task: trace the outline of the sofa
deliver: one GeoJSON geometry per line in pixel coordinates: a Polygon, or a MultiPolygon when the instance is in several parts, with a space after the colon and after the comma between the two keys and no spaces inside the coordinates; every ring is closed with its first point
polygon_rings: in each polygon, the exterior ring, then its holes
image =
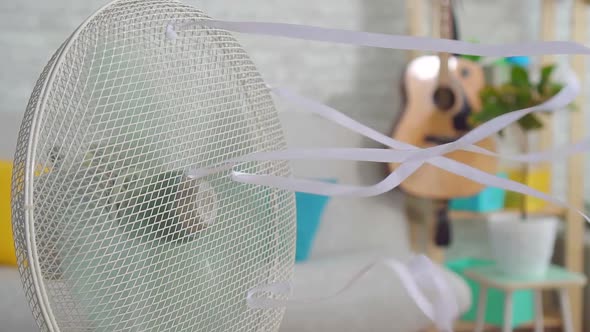
{"type": "MultiPolygon", "coordinates": [[[[408,259],[412,254],[409,250],[403,204],[404,196],[397,192],[391,192],[378,197],[358,199],[344,198],[332,198],[327,204],[308,259],[297,263],[295,269],[294,298],[316,298],[330,295],[342,287],[363,267],[380,258],[408,259]]],[[[383,266],[376,266],[360,279],[350,288],[338,296],[328,300],[304,305],[298,304],[288,305],[280,332],[335,331],[343,332],[372,331],[388,331],[411,332],[420,331],[429,327],[430,323],[413,302],[403,288],[397,275],[383,266]]],[[[13,267],[1,266],[0,271],[0,330],[14,332],[37,331],[36,326],[25,299],[17,270],[13,267]]],[[[294,165],[296,174],[302,176],[336,176],[340,182],[361,183],[375,182],[384,175],[383,169],[377,166],[363,166],[351,164],[294,165]]],[[[314,139],[293,134],[293,129],[302,126],[313,128],[312,132],[327,132],[331,130],[333,134],[324,137],[337,137],[340,143],[355,146],[365,145],[357,137],[349,136],[329,126],[325,127],[310,118],[300,117],[287,125],[287,134],[289,142],[303,147],[314,139]]],[[[0,113],[0,158],[12,158],[19,124],[22,114],[0,113]]],[[[472,303],[468,288],[461,278],[448,270],[442,269],[447,280],[453,288],[461,311],[466,311],[472,303]]]]}

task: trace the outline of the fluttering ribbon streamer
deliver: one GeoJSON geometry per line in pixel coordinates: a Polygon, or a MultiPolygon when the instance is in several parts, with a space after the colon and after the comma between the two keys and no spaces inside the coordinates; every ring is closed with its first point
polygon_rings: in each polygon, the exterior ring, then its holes
{"type": "MultiPolygon", "coordinates": [[[[507,127],[528,114],[542,112],[553,112],[563,109],[574,100],[580,91],[580,85],[574,74],[568,73],[565,87],[557,94],[542,104],[502,115],[484,123],[453,142],[429,148],[421,148],[396,140],[358,122],[330,107],[282,88],[268,88],[275,95],[301,107],[302,111],[313,113],[386,146],[389,149],[345,148],[295,149],[253,153],[229,160],[214,166],[186,171],[188,176],[198,178],[219,172],[230,171],[233,181],[322,195],[367,197],[382,194],[396,187],[425,163],[432,165],[482,184],[536,197],[574,210],[590,223],[590,218],[578,209],[547,194],[538,191],[518,182],[498,177],[443,156],[449,152],[463,150],[525,163],[534,163],[588,151],[590,147],[590,137],[554,150],[514,156],[502,155],[482,148],[473,144],[507,127]],[[243,173],[232,169],[239,163],[251,161],[292,160],[297,159],[321,159],[400,163],[399,167],[379,183],[368,186],[357,186],[327,183],[319,181],[243,173]]],[[[195,21],[172,22],[166,26],[165,35],[170,40],[177,38],[181,30],[197,26],[236,32],[352,45],[404,50],[444,52],[492,57],[590,54],[590,49],[577,43],[564,41],[536,42],[496,45],[475,44],[464,41],[352,31],[292,24],[261,22],[237,22],[208,19],[195,21]]],[[[405,288],[424,313],[442,330],[451,331],[453,321],[459,314],[451,309],[455,304],[453,295],[439,273],[423,264],[419,264],[412,269],[393,260],[375,262],[362,270],[340,291],[332,296],[338,295],[377,264],[386,263],[399,275],[405,288]],[[439,298],[431,301],[425,299],[417,286],[424,282],[416,273],[425,273],[431,282],[435,280],[439,298]]],[[[286,306],[287,302],[264,298],[254,298],[255,293],[268,292],[280,295],[290,295],[292,285],[288,282],[278,282],[274,284],[257,286],[248,292],[247,299],[249,307],[267,309],[286,306]]]]}
{"type": "Polygon", "coordinates": [[[431,321],[435,322],[440,331],[451,332],[454,321],[459,314],[459,307],[451,289],[430,259],[423,255],[416,255],[406,262],[402,262],[389,258],[378,259],[362,268],[343,286],[335,292],[325,296],[300,300],[294,299],[276,299],[256,296],[260,293],[270,293],[278,295],[282,298],[287,298],[292,295],[293,289],[291,283],[282,281],[270,284],[266,284],[254,287],[247,292],[246,301],[249,307],[255,309],[265,309],[283,307],[290,305],[304,305],[327,301],[341,295],[372,270],[379,266],[385,266],[396,274],[409,295],[420,309],[431,321]]]}
{"type": "MultiPolygon", "coordinates": [[[[479,183],[521,193],[539,198],[574,210],[590,223],[590,218],[576,208],[549,195],[533,189],[518,182],[502,178],[486,173],[462,163],[443,157],[447,153],[460,149],[499,157],[503,156],[473,145],[473,144],[505,128],[526,115],[536,112],[553,112],[561,109],[573,102],[580,90],[579,83],[574,74],[568,73],[566,86],[557,94],[542,104],[501,115],[479,126],[453,142],[429,148],[421,148],[390,138],[347,117],[341,113],[329,107],[297,95],[285,89],[277,88],[271,89],[275,94],[299,105],[310,111],[348,128],[391,148],[383,152],[391,157],[387,162],[400,162],[400,166],[382,181],[374,185],[365,187],[325,183],[325,182],[245,173],[233,171],[232,178],[238,182],[261,185],[290,190],[333,196],[356,196],[365,197],[379,195],[396,187],[426,162],[453,173],[463,176],[479,183]]],[[[262,22],[234,22],[218,20],[187,21],[181,24],[169,24],[166,28],[166,37],[173,39],[178,37],[178,30],[186,29],[199,24],[214,28],[238,32],[270,35],[309,40],[343,43],[353,45],[386,48],[460,53],[487,56],[526,56],[552,54],[590,54],[590,49],[576,43],[568,42],[538,42],[509,45],[483,45],[454,40],[438,39],[423,37],[401,36],[331,29],[300,25],[262,22]]],[[[238,162],[273,159],[274,153],[278,155],[280,151],[257,155],[262,158],[256,159],[256,153],[244,156],[204,170],[189,170],[188,175],[196,178],[220,171],[229,169],[238,162]]],[[[324,149],[316,151],[323,153],[319,159],[332,159],[366,161],[380,161],[373,158],[362,158],[368,154],[381,152],[324,149]]],[[[291,151],[283,151],[283,160],[304,159],[305,155],[310,156],[310,151],[298,154],[291,151]]],[[[568,149],[563,152],[578,153],[584,151],[588,145],[580,144],[574,149],[568,149]]],[[[537,160],[542,156],[551,156],[547,153],[536,155],[537,160]]],[[[530,161],[517,156],[523,163],[530,161]]]]}
{"type": "Polygon", "coordinates": [[[209,19],[183,21],[182,23],[170,22],[165,31],[167,38],[172,39],[177,38],[179,30],[188,29],[195,26],[201,26],[248,34],[254,34],[322,42],[336,43],[360,46],[404,50],[416,50],[493,57],[522,56],[560,55],[590,54],[590,49],[578,43],[565,41],[524,42],[509,44],[491,45],[471,43],[459,40],[442,39],[420,36],[419,37],[337,29],[295,24],[268,22],[236,21],[209,19]]]}
{"type": "MultiPolygon", "coordinates": [[[[313,149],[291,149],[276,151],[254,153],[229,160],[215,167],[187,171],[189,177],[197,178],[233,168],[239,162],[272,160],[317,159],[348,160],[382,162],[400,162],[400,166],[383,180],[372,186],[357,186],[327,183],[321,181],[254,174],[232,171],[232,178],[237,182],[262,185],[288,190],[331,196],[369,197],[382,194],[396,187],[420,167],[425,161],[445,170],[483,184],[529,195],[575,210],[590,223],[590,218],[574,207],[552,196],[529,187],[519,182],[498,177],[441,155],[455,150],[470,147],[472,143],[490,135],[497,130],[502,129],[529,113],[544,110],[558,110],[562,103],[566,105],[574,99],[577,94],[576,87],[580,86],[572,76],[571,82],[558,94],[546,102],[535,107],[506,114],[495,118],[470,132],[471,136],[466,135],[451,144],[441,145],[447,149],[428,148],[422,149],[386,136],[352,119],[328,106],[298,95],[285,89],[272,89],[275,94],[302,107],[307,111],[323,117],[333,122],[394,149],[405,149],[403,150],[381,149],[341,149],[335,148],[313,149]],[[418,156],[415,151],[424,152],[418,156]]],[[[577,153],[590,146],[587,139],[565,150],[560,154],[577,153]]],[[[550,153],[531,154],[530,160],[537,161],[552,157],[550,153]]],[[[488,151],[488,153],[501,157],[503,156],[488,151]]]]}
{"type": "MultiPolygon", "coordinates": [[[[388,191],[398,185],[415,171],[426,160],[410,160],[402,164],[384,180],[373,186],[352,186],[333,184],[311,180],[302,180],[290,178],[232,172],[232,176],[236,181],[255,184],[259,182],[267,185],[289,190],[302,191],[324,195],[339,196],[375,196],[388,191]]],[[[559,205],[574,209],[587,220],[590,220],[584,213],[549,195],[533,189],[519,182],[501,178],[448,158],[441,157],[438,152],[432,152],[424,158],[434,165],[448,171],[465,177],[482,184],[501,188],[537,197],[559,205]]],[[[284,89],[280,89],[280,97],[304,107],[306,111],[319,115],[342,126],[390,147],[395,148],[406,148],[419,149],[413,146],[393,139],[359,123],[330,107],[290,92],[284,89]]],[[[339,156],[336,152],[341,149],[323,149],[323,155],[317,155],[318,159],[332,159],[328,156],[337,157],[342,157],[341,160],[364,160],[353,154],[344,154],[339,156]]],[[[387,149],[375,152],[386,154],[396,154],[401,157],[405,157],[413,151],[398,151],[387,149]]],[[[491,124],[506,123],[506,118],[498,117],[487,122],[491,124]]],[[[455,150],[470,143],[468,139],[455,146],[455,150]]],[[[274,153],[281,152],[270,152],[258,160],[267,160],[274,153]]],[[[359,149],[360,154],[370,154],[371,150],[359,149]]],[[[255,160],[253,153],[244,160],[250,161],[255,160]]],[[[420,149],[424,152],[429,149],[420,149]]],[[[478,128],[472,132],[483,129],[478,128]]],[[[281,158],[289,160],[293,158],[281,158]]],[[[577,150],[570,150],[571,153],[577,150]]]]}

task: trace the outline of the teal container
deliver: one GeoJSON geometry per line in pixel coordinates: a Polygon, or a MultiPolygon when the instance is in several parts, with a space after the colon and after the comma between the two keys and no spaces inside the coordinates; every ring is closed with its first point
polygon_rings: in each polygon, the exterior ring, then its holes
{"type": "MultiPolygon", "coordinates": [[[[506,193],[504,189],[493,187],[487,187],[476,195],[462,198],[456,198],[449,201],[449,210],[468,211],[484,213],[502,210],[504,207],[506,193]]],[[[507,179],[509,174],[501,172],[495,175],[499,177],[507,179]]]]}
{"type": "MultiPolygon", "coordinates": [[[[470,288],[472,296],[472,304],[468,311],[460,319],[466,321],[475,322],[477,315],[477,305],[479,300],[480,288],[479,284],[465,276],[463,272],[467,269],[479,266],[493,265],[495,262],[488,260],[483,260],[472,258],[467,258],[449,261],[444,265],[448,268],[463,278],[470,288]]],[[[520,290],[513,293],[513,320],[511,324],[513,328],[524,323],[530,322],[534,320],[534,311],[533,292],[529,290],[520,290]]],[[[496,326],[503,326],[505,293],[495,288],[489,288],[485,316],[485,323],[496,326]]]]}
{"type": "MultiPolygon", "coordinates": [[[[296,254],[295,258],[297,263],[307,261],[311,253],[316,235],[326,206],[330,200],[329,196],[311,194],[300,192],[295,192],[296,202],[296,218],[297,222],[296,243],[296,254]]],[[[334,184],[337,183],[337,179],[328,178],[330,179],[319,179],[322,181],[334,184]]]]}

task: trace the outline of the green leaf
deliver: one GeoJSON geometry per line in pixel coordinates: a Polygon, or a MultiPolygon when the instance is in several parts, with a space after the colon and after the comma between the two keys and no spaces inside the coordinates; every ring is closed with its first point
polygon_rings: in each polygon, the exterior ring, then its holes
{"type": "Polygon", "coordinates": [[[553,96],[560,92],[563,88],[563,85],[554,83],[546,87],[546,90],[544,94],[548,95],[548,97],[552,97],[553,96]]]}
{"type": "Polygon", "coordinates": [[[480,124],[490,120],[505,113],[507,113],[505,108],[500,105],[495,103],[485,104],[483,109],[479,112],[473,113],[471,117],[471,122],[474,124],[480,124]]]}
{"type": "Polygon", "coordinates": [[[532,94],[530,90],[524,88],[520,88],[515,91],[514,110],[518,109],[522,109],[527,107],[532,104],[532,94]]]}
{"type": "Polygon", "coordinates": [[[511,74],[510,81],[513,86],[518,87],[530,87],[531,85],[529,81],[529,76],[527,71],[525,68],[518,66],[512,66],[511,69],[511,74]]]}
{"type": "Polygon", "coordinates": [[[541,129],[543,127],[543,123],[539,120],[537,116],[533,114],[529,114],[518,120],[518,122],[519,126],[525,131],[529,131],[541,129]]]}
{"type": "Polygon", "coordinates": [[[484,87],[480,92],[480,97],[484,105],[486,104],[490,104],[497,103],[499,98],[500,97],[498,92],[495,88],[491,87],[484,87]]]}
{"type": "Polygon", "coordinates": [[[552,74],[555,68],[555,64],[549,64],[551,65],[546,65],[542,67],[541,72],[541,77],[539,82],[537,85],[537,91],[541,94],[543,95],[546,90],[552,74]]]}
{"type": "MultiPolygon", "coordinates": [[[[477,125],[483,123],[503,114],[537,105],[543,103],[563,89],[563,85],[558,83],[552,82],[552,76],[557,65],[551,64],[540,68],[540,78],[538,82],[531,82],[528,69],[514,65],[510,66],[510,76],[508,81],[495,85],[488,85],[483,88],[480,93],[480,99],[482,103],[481,111],[472,115],[469,120],[471,124],[477,125]]],[[[533,114],[529,114],[518,121],[517,124],[525,131],[541,129],[544,126],[539,117],[533,114]]],[[[576,104],[572,103],[567,107],[575,110],[576,104]]],[[[498,135],[504,135],[500,131],[498,135]]]]}
{"type": "Polygon", "coordinates": [[[478,62],[481,58],[481,56],[471,55],[461,55],[461,59],[462,58],[475,62],[478,62]]]}

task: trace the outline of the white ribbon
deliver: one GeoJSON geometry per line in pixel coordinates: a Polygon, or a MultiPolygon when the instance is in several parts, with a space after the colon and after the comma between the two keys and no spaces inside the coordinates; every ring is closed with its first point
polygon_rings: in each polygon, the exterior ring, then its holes
{"type": "MultiPolygon", "coordinates": [[[[231,168],[237,162],[276,159],[280,157],[284,160],[319,158],[364,161],[396,162],[402,165],[382,181],[374,185],[365,187],[326,183],[324,182],[244,173],[233,171],[232,178],[238,182],[262,185],[289,190],[334,196],[358,196],[363,197],[379,195],[396,187],[426,162],[453,173],[466,177],[479,183],[536,197],[575,210],[590,223],[590,218],[572,206],[551,196],[514,181],[491,175],[459,162],[443,157],[444,154],[460,149],[501,157],[497,154],[474,145],[473,144],[505,128],[526,115],[536,112],[550,112],[562,109],[573,101],[581,89],[575,75],[569,74],[566,86],[556,95],[544,103],[533,107],[504,114],[484,123],[455,141],[434,147],[422,149],[393,139],[365,126],[327,106],[297,95],[285,89],[276,88],[272,90],[276,95],[302,106],[306,109],[398,151],[364,151],[325,149],[319,150],[271,152],[247,155],[209,169],[189,170],[188,175],[196,178],[231,168]]],[[[589,53],[587,48],[576,43],[564,42],[541,42],[513,45],[491,45],[473,44],[460,41],[358,32],[279,23],[251,22],[234,22],[215,20],[202,20],[195,22],[189,22],[176,26],[169,24],[166,28],[167,38],[177,38],[177,29],[191,26],[199,22],[209,27],[241,32],[263,34],[311,40],[335,42],[356,45],[398,49],[403,48],[494,56],[589,53]]],[[[589,144],[581,144],[565,150],[561,154],[582,152],[589,144]]],[[[538,161],[540,157],[550,158],[550,152],[532,155],[538,161]]],[[[525,158],[517,156],[520,161],[530,161],[525,158]]]]}
{"type": "MultiPolygon", "coordinates": [[[[527,163],[543,161],[586,151],[590,148],[590,138],[556,150],[526,155],[504,156],[484,149],[473,144],[510,125],[526,115],[537,112],[552,112],[563,108],[574,100],[581,89],[575,75],[569,75],[566,86],[560,93],[541,105],[508,113],[485,123],[453,142],[424,149],[392,139],[360,123],[329,107],[286,90],[277,88],[271,89],[276,95],[302,107],[306,111],[316,114],[384,145],[391,149],[290,149],[283,151],[260,152],[242,156],[208,168],[189,170],[188,175],[195,178],[203,177],[214,173],[231,170],[237,163],[249,161],[309,159],[355,160],[360,161],[401,163],[399,167],[382,181],[372,186],[356,186],[326,183],[318,181],[243,173],[235,171],[231,172],[232,179],[237,182],[261,185],[288,190],[335,196],[373,196],[381,194],[396,187],[425,163],[429,164],[488,186],[497,187],[535,197],[575,210],[590,223],[590,218],[575,208],[555,198],[520,183],[488,174],[470,166],[442,156],[458,149],[527,163]]],[[[177,39],[179,30],[199,25],[211,28],[238,32],[344,44],[404,50],[415,50],[477,55],[494,57],[507,56],[530,56],[554,54],[590,54],[590,49],[577,43],[557,41],[494,45],[475,44],[457,40],[437,39],[425,37],[402,36],[324,28],[291,24],[260,22],[238,22],[205,19],[167,25],[165,34],[168,39],[177,39]]],[[[424,257],[421,267],[412,269],[412,265],[403,265],[391,260],[384,262],[398,273],[405,287],[424,313],[443,330],[451,331],[452,322],[457,314],[453,295],[448,286],[436,271],[427,267],[430,261],[424,257]],[[438,298],[429,302],[420,291],[428,281],[434,282],[434,288],[438,290],[438,298]]],[[[254,308],[269,308],[287,305],[284,301],[268,299],[259,300],[253,296],[260,291],[289,295],[291,290],[289,283],[280,283],[256,287],[248,292],[247,303],[254,308]]],[[[374,264],[362,270],[342,291],[372,268],[374,264]]]]}
{"type": "Polygon", "coordinates": [[[457,40],[444,39],[375,33],[328,28],[294,24],[266,22],[233,21],[208,19],[186,21],[180,24],[170,23],[166,28],[165,33],[167,38],[174,39],[178,37],[179,30],[186,29],[196,26],[200,26],[242,33],[263,35],[352,45],[402,50],[415,50],[437,52],[448,52],[456,54],[464,54],[493,57],[524,56],[590,54],[590,49],[578,43],[564,41],[534,42],[492,45],[478,44],[457,40]]]}
{"type": "Polygon", "coordinates": [[[379,265],[386,266],[398,275],[402,284],[421,311],[432,321],[436,323],[440,331],[452,331],[453,322],[459,317],[459,308],[454,294],[445,280],[442,274],[425,255],[417,255],[407,262],[403,263],[393,259],[380,259],[365,266],[348,281],[345,285],[335,292],[326,296],[301,300],[293,299],[284,299],[291,296],[293,289],[289,282],[278,282],[257,286],[247,291],[246,302],[251,309],[268,309],[284,307],[288,305],[307,305],[327,301],[344,293],[369,272],[379,265]],[[260,297],[260,293],[269,293],[281,299],[271,298],[267,295],[260,297]],[[435,297],[429,300],[427,294],[435,297]]]}
{"type": "MultiPolygon", "coordinates": [[[[568,97],[575,98],[574,89],[568,87],[574,83],[570,83],[558,95],[537,107],[505,114],[514,116],[500,116],[475,129],[452,144],[440,145],[446,149],[433,148],[421,149],[412,145],[395,140],[368,127],[325,105],[295,94],[285,89],[272,89],[276,94],[289,101],[304,107],[306,111],[316,114],[353,131],[395,149],[402,148],[406,150],[376,149],[295,149],[280,151],[254,153],[229,160],[221,165],[210,168],[189,170],[187,176],[197,178],[225,170],[230,170],[236,163],[249,161],[309,159],[326,159],[383,162],[401,162],[401,166],[377,184],[369,186],[357,186],[327,183],[322,181],[254,174],[232,171],[232,179],[237,182],[261,185],[288,190],[331,196],[369,197],[379,195],[391,190],[399,185],[426,161],[440,168],[482,184],[533,196],[576,211],[590,223],[590,218],[574,207],[545,193],[538,191],[518,182],[492,175],[470,166],[442,156],[445,153],[471,146],[470,144],[490,135],[496,130],[504,128],[530,112],[545,110],[548,104],[553,105],[568,101],[568,97]],[[419,156],[415,151],[422,152],[419,156]]],[[[563,150],[562,154],[579,152],[590,146],[589,142],[584,141],[567,150],[563,150]]],[[[549,158],[551,153],[533,154],[531,159],[549,158]]],[[[498,154],[487,151],[493,155],[498,154]]]]}

